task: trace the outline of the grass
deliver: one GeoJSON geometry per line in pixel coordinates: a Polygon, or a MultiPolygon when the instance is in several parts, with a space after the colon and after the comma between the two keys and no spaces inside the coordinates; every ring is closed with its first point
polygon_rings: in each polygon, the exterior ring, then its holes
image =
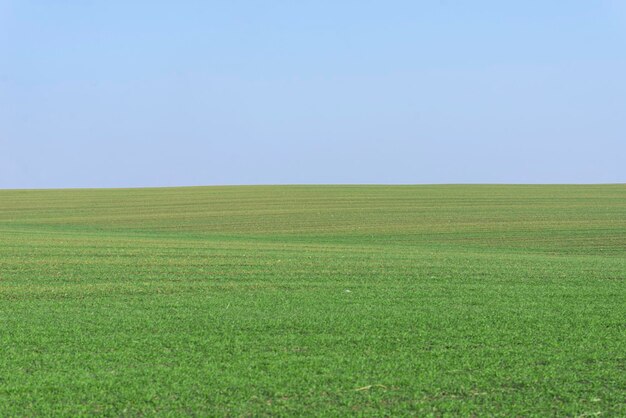
{"type": "Polygon", "coordinates": [[[0,191],[0,416],[154,415],[247,416],[276,415],[493,415],[626,416],[626,185],[586,186],[279,186],[109,190],[0,191]]]}

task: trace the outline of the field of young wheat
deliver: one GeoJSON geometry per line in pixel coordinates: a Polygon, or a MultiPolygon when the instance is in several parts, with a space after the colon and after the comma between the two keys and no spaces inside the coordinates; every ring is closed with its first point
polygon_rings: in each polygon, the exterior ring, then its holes
{"type": "Polygon", "coordinates": [[[141,189],[0,191],[0,416],[103,415],[418,415],[626,415],[626,185],[590,186],[278,186],[141,189]]]}

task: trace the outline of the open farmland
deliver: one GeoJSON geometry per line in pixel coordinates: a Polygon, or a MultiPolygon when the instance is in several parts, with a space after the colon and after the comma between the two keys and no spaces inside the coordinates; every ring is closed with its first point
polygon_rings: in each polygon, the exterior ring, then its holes
{"type": "Polygon", "coordinates": [[[79,415],[362,415],[626,415],[626,185],[586,186],[278,186],[95,190],[0,191],[0,416],[79,415]]]}

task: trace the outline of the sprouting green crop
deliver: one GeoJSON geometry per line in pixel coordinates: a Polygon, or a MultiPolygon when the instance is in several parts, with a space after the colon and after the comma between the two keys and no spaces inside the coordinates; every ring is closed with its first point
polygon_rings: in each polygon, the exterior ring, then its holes
{"type": "Polygon", "coordinates": [[[493,416],[626,416],[626,185],[592,186],[281,186],[98,190],[0,191],[0,416],[260,416],[432,415],[493,416]]]}

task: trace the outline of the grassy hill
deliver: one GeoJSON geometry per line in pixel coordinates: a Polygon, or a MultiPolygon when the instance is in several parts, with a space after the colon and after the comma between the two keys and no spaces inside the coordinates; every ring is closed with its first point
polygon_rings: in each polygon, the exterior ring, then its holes
{"type": "Polygon", "coordinates": [[[626,185],[590,186],[278,186],[100,190],[0,191],[0,416],[69,415],[356,415],[626,415],[626,185]]]}

